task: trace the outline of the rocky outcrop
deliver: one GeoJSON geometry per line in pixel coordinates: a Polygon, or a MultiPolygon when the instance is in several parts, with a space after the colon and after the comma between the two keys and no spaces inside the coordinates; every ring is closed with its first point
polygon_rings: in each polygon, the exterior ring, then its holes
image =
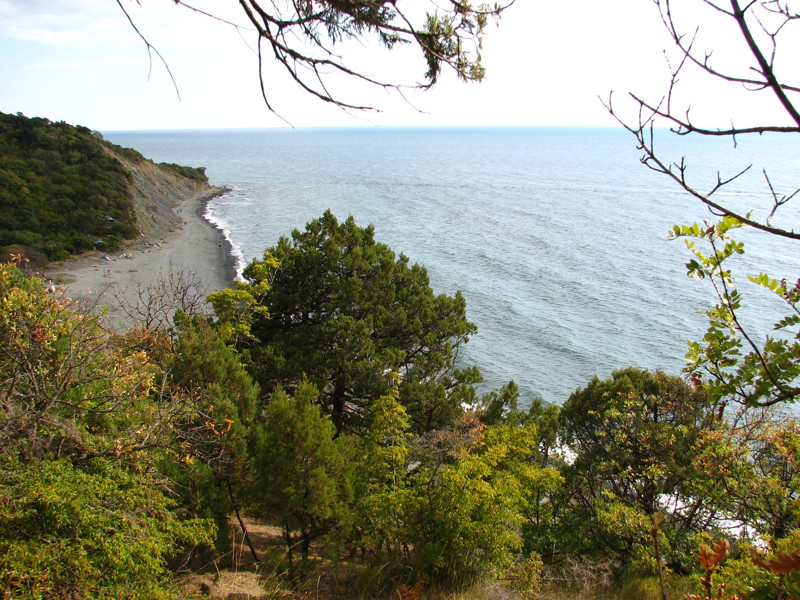
{"type": "Polygon", "coordinates": [[[189,178],[162,167],[149,160],[133,160],[111,149],[110,151],[131,174],[132,180],[130,191],[133,200],[136,222],[140,237],[149,240],[157,240],[180,228],[184,220],[181,214],[181,205],[188,198],[205,196],[209,198],[224,192],[224,188],[219,188],[209,185],[207,180],[201,181],[189,178]]]}

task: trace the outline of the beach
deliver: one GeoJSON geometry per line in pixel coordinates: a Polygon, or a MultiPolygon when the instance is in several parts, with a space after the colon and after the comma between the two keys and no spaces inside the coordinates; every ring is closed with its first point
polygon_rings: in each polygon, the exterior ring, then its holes
{"type": "Polygon", "coordinates": [[[45,278],[52,282],[52,292],[82,304],[98,314],[107,328],[118,333],[126,332],[133,327],[147,325],[148,319],[174,312],[174,308],[191,295],[203,299],[208,293],[230,287],[236,275],[236,263],[230,245],[221,232],[204,217],[207,202],[228,190],[221,188],[206,188],[185,196],[170,205],[171,217],[160,227],[149,226],[138,240],[127,243],[117,252],[102,253],[97,251],[52,265],[44,271],[45,278]],[[150,297],[153,292],[166,296],[178,294],[181,298],[165,298],[169,305],[155,305],[150,297]],[[159,315],[146,315],[157,311],[159,315]]]}

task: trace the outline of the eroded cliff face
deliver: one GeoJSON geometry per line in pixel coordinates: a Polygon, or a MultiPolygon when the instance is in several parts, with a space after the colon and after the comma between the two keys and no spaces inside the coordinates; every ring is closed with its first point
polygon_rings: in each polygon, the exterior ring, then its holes
{"type": "Polygon", "coordinates": [[[191,179],[159,166],[150,160],[134,161],[110,150],[132,176],[132,183],[130,188],[136,219],[136,224],[141,238],[156,240],[179,228],[183,222],[183,218],[179,211],[182,204],[189,198],[212,196],[224,190],[210,185],[207,181],[203,182],[191,179]]]}

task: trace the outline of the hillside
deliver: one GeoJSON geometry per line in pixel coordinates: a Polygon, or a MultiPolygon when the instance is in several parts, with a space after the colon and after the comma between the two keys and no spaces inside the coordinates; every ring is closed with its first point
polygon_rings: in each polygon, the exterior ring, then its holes
{"type": "Polygon", "coordinates": [[[122,148],[105,141],[100,134],[85,127],[52,122],[47,119],[0,113],[0,255],[24,254],[35,263],[59,260],[94,249],[104,252],[117,250],[127,242],[140,237],[158,237],[178,226],[181,220],[174,210],[180,199],[211,188],[203,169],[167,164],[157,165],[134,150],[122,148]]]}

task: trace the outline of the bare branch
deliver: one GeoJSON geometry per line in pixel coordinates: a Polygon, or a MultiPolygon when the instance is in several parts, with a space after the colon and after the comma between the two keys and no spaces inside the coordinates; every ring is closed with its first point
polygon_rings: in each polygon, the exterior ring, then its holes
{"type": "Polygon", "coordinates": [[[674,181],[684,190],[707,206],[718,216],[730,216],[742,223],[764,232],[791,239],[800,240],[800,233],[772,226],[768,223],[759,222],[712,199],[713,195],[722,188],[742,176],[750,167],[745,168],[731,176],[723,179],[718,173],[716,182],[708,192],[700,192],[687,180],[687,168],[684,158],[677,164],[669,164],[655,151],[654,117],[668,115],[656,107],[652,107],[632,95],[639,102],[640,110],[639,122],[635,125],[630,125],[615,113],[610,97],[604,104],[611,115],[628,131],[634,135],[637,141],[637,148],[643,151],[641,162],[650,169],[667,176],[674,181]]]}
{"type": "MultiPolygon", "coordinates": [[[[774,72],[774,59],[777,52],[777,37],[785,25],[785,21],[771,31],[756,17],[757,22],[769,39],[772,47],[770,54],[772,60],[767,60],[753,37],[746,19],[746,14],[757,2],[752,2],[742,9],[737,2],[732,1],[732,10],[728,11],[708,0],[702,0],[704,4],[708,5],[725,17],[735,21],[759,66],[754,72],[760,75],[759,79],[722,72],[711,65],[711,52],[706,52],[699,56],[695,53],[694,47],[699,29],[687,44],[684,34],[680,33],[675,22],[671,6],[671,0],[654,0],[661,14],[662,22],[683,58],[712,77],[720,80],[739,84],[753,91],[772,89],[781,100],[782,104],[789,114],[796,113],[785,92],[800,92],[800,87],[783,82],[779,82],[774,72]]],[[[697,133],[710,134],[711,128],[698,128],[697,133]]]]}
{"type": "Polygon", "coordinates": [[[152,53],[156,54],[163,64],[172,82],[179,100],[180,100],[180,93],[175,79],[170,69],[168,64],[159,51],[155,47],[151,45],[147,38],[141,33],[120,0],[115,0],[126,17],[133,29],[146,45],[148,54],[150,58],[150,74],[152,71],[152,53]]]}
{"type": "Polygon", "coordinates": [[[799,127],[800,125],[800,114],[786,95],[784,87],[778,81],[775,75],[772,63],[765,58],[760,48],[753,37],[745,18],[746,12],[753,4],[755,0],[744,9],[741,9],[738,0],[731,0],[732,11],[734,18],[738,24],[743,37],[746,41],[751,52],[759,64],[760,72],[764,77],[768,86],[773,92],[780,102],[783,107],[799,127]]]}
{"type": "Polygon", "coordinates": [[[206,313],[205,298],[208,292],[207,288],[194,273],[171,268],[165,273],[161,272],[151,281],[145,284],[132,277],[132,287],[121,289],[113,286],[109,289],[109,293],[136,328],[163,331],[171,331],[173,315],[179,310],[190,316],[206,313]]]}
{"type": "MultiPolygon", "coordinates": [[[[397,6],[404,0],[271,0],[237,0],[249,26],[245,27],[179,0],[173,0],[176,5],[242,31],[253,28],[257,34],[258,76],[262,96],[269,111],[276,112],[268,97],[264,69],[265,62],[262,52],[268,48],[276,62],[303,91],[322,101],[346,110],[371,111],[374,107],[347,100],[329,88],[328,81],[339,75],[364,82],[370,85],[399,92],[405,89],[426,89],[435,84],[443,66],[451,67],[460,79],[480,80],[485,72],[481,64],[482,36],[489,20],[496,20],[512,3],[474,6],[469,2],[450,0],[443,6],[428,0],[430,12],[423,17],[410,18],[397,6]],[[360,68],[350,66],[344,57],[333,53],[333,46],[347,40],[364,41],[371,37],[386,48],[410,44],[419,48],[427,68],[424,82],[409,84],[376,78],[360,68]]],[[[157,52],[135,26],[129,14],[125,12],[126,17],[148,47],[148,52],[157,52]]],[[[419,4],[414,4],[415,14],[419,14],[419,4]]]]}
{"type": "Polygon", "coordinates": [[[791,194],[787,196],[786,195],[779,197],[774,188],[766,170],[762,169],[766,181],[773,199],[773,206],[768,216],[766,217],[765,222],[768,226],[771,226],[771,221],[777,210],[779,208],[787,203],[799,193],[800,189],[796,190],[791,194]]]}

